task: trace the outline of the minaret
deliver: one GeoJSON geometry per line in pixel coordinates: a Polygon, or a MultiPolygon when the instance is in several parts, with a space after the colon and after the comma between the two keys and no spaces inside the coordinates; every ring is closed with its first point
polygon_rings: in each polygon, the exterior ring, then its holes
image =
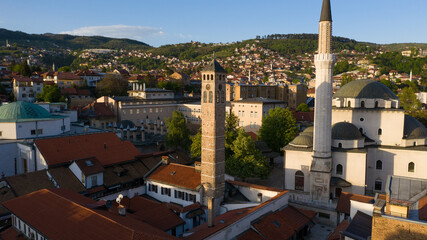
{"type": "Polygon", "coordinates": [[[335,56],[331,52],[332,26],[331,10],[330,5],[330,0],[323,0],[323,4],[319,24],[319,40],[318,53],[314,58],[316,70],[315,109],[314,130],[313,159],[310,171],[310,191],[313,200],[328,201],[330,192],[330,182],[332,165],[331,144],[331,126],[332,104],[332,86],[333,68],[335,60],[335,56]]]}
{"type": "Polygon", "coordinates": [[[214,217],[219,214],[219,206],[223,199],[225,186],[224,180],[225,166],[225,87],[226,72],[217,61],[213,60],[201,71],[202,77],[202,97],[201,101],[202,115],[202,127],[201,174],[201,182],[204,188],[203,204],[208,207],[208,224],[212,226],[214,217]]]}

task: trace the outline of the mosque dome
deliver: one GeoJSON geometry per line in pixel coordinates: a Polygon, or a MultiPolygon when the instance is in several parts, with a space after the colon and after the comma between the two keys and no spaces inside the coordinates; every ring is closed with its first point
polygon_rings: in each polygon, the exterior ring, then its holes
{"type": "Polygon", "coordinates": [[[313,137],[308,135],[299,135],[292,141],[288,144],[294,147],[303,147],[308,148],[313,146],[313,137]]]}
{"type": "Polygon", "coordinates": [[[419,139],[426,138],[427,136],[427,130],[419,121],[412,117],[408,115],[405,115],[404,124],[404,138],[407,139],[419,139]]]}
{"type": "Polygon", "coordinates": [[[313,134],[314,128],[313,126],[308,126],[310,127],[305,128],[303,132],[304,133],[308,133],[313,134]]]}
{"type": "Polygon", "coordinates": [[[358,80],[352,81],[346,84],[337,91],[333,96],[333,98],[355,98],[376,99],[398,99],[396,95],[385,85],[379,82],[367,79],[358,80]]]}
{"type": "Polygon", "coordinates": [[[56,118],[56,116],[50,114],[47,110],[40,106],[36,104],[31,103],[27,102],[20,101],[14,102],[4,105],[0,107],[0,122],[14,122],[31,121],[36,120],[56,118]]]}
{"type": "Polygon", "coordinates": [[[332,127],[332,139],[347,140],[355,140],[359,139],[363,137],[362,135],[355,125],[352,124],[347,122],[337,122],[339,123],[335,123],[332,127]]]}

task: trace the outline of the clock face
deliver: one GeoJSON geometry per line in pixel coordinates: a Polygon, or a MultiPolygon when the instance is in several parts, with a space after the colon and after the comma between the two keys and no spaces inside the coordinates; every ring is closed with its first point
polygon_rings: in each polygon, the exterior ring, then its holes
{"type": "Polygon", "coordinates": [[[210,85],[208,83],[206,86],[207,91],[208,90],[210,90],[210,85]]]}

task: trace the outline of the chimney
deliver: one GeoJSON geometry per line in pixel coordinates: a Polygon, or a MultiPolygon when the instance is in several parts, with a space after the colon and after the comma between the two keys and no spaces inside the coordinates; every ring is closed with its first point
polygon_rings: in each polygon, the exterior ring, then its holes
{"type": "Polygon", "coordinates": [[[164,165],[168,165],[170,162],[170,160],[168,156],[162,156],[162,164],[164,165]]]}
{"type": "Polygon", "coordinates": [[[126,209],[123,205],[119,205],[117,208],[118,210],[118,214],[122,216],[126,216],[126,209]]]}
{"type": "Polygon", "coordinates": [[[214,207],[214,200],[216,200],[212,197],[209,197],[208,200],[208,227],[213,227],[214,225],[214,219],[215,215],[213,214],[215,214],[214,207]]]}
{"type": "Polygon", "coordinates": [[[200,161],[196,161],[195,164],[195,171],[197,172],[201,172],[201,162],[200,161]]]}

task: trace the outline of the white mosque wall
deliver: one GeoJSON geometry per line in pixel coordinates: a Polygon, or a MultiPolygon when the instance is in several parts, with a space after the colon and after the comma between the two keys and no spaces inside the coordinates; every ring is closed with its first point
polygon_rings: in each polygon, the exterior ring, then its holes
{"type": "Polygon", "coordinates": [[[0,133],[1,131],[0,139],[17,139],[17,128],[16,123],[12,122],[11,123],[7,122],[1,122],[0,125],[0,133]]]}
{"type": "Polygon", "coordinates": [[[362,152],[361,153],[347,152],[333,152],[332,155],[333,162],[332,171],[332,176],[341,178],[351,183],[353,185],[350,187],[345,189],[345,191],[358,194],[365,195],[365,183],[366,175],[365,177],[366,161],[366,153],[362,152]],[[337,172],[337,166],[339,163],[342,167],[342,173],[337,172]]]}
{"type": "Polygon", "coordinates": [[[334,108],[332,114],[332,124],[339,122],[349,122],[355,125],[358,129],[362,129],[363,134],[372,139],[378,144],[392,146],[400,146],[403,138],[404,122],[404,112],[399,110],[393,109],[389,110],[385,109],[378,110],[372,109],[348,109],[334,108]]]}
{"type": "Polygon", "coordinates": [[[309,193],[310,187],[310,168],[313,157],[313,151],[302,151],[286,150],[284,156],[285,178],[285,189],[294,190],[295,188],[295,173],[298,171],[302,171],[304,174],[304,191],[309,193]]]}

